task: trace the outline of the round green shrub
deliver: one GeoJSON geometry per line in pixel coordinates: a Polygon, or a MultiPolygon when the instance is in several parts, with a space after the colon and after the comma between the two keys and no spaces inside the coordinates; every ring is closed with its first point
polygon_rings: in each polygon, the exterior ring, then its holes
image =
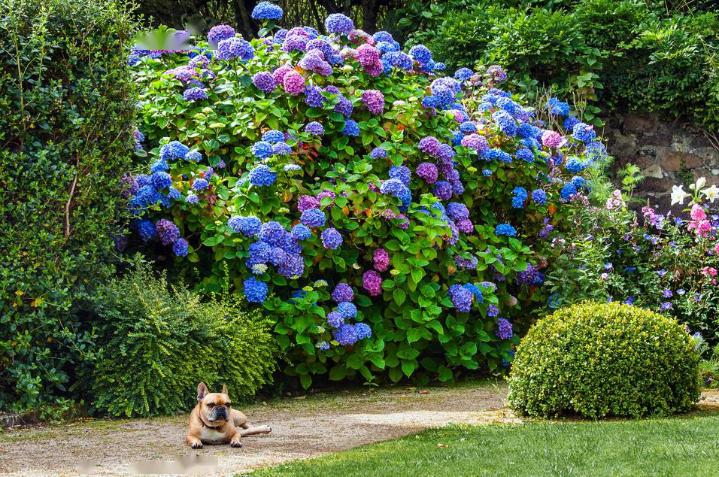
{"type": "Polygon", "coordinates": [[[641,308],[616,303],[600,304],[589,302],[561,309],[535,324],[518,347],[509,380],[510,384],[509,403],[515,410],[525,415],[549,417],[575,414],[594,419],[610,416],[631,416],[664,415],[690,410],[699,397],[698,365],[699,359],[693,339],[675,320],[641,308]]]}
{"type": "Polygon", "coordinates": [[[256,310],[249,312],[231,298],[208,300],[182,286],[169,287],[165,277],[155,277],[149,265],[139,265],[133,271],[101,288],[95,299],[97,352],[92,368],[86,373],[91,395],[88,399],[94,412],[116,416],[150,416],[189,411],[194,402],[197,383],[203,380],[214,390],[226,382],[233,398],[239,399],[253,396],[259,388],[270,381],[276,365],[275,355],[276,343],[270,332],[271,324],[256,310]]]}

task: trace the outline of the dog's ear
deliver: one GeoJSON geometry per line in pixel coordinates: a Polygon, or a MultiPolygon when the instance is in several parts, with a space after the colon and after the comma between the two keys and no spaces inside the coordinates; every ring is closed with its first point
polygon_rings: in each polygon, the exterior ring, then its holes
{"type": "Polygon", "coordinates": [[[203,382],[202,382],[198,384],[197,391],[197,400],[200,401],[204,399],[204,398],[208,393],[208,389],[205,383],[203,382]]]}
{"type": "Polygon", "coordinates": [[[228,394],[228,389],[226,385],[227,384],[223,384],[222,386],[221,393],[224,394],[228,394]]]}

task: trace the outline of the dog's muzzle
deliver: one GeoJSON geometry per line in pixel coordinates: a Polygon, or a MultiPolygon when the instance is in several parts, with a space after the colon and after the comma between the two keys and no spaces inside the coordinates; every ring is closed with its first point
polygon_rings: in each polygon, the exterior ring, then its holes
{"type": "Polygon", "coordinates": [[[213,421],[216,420],[221,420],[219,419],[227,420],[228,418],[227,408],[223,406],[222,407],[218,406],[213,409],[211,414],[211,418],[213,421]]]}

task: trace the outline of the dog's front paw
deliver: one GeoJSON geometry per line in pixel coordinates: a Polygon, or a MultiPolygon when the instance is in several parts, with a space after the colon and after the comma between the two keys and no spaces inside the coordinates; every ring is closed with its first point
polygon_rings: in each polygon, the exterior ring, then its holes
{"type": "Polygon", "coordinates": [[[232,439],[230,442],[230,446],[234,448],[241,448],[242,446],[242,445],[239,439],[232,439]]]}
{"type": "Polygon", "coordinates": [[[191,445],[192,448],[195,449],[199,449],[203,448],[203,444],[200,442],[193,442],[191,445]]]}
{"type": "Polygon", "coordinates": [[[193,437],[188,437],[187,441],[189,445],[190,445],[192,449],[199,449],[203,448],[203,444],[201,440],[199,438],[193,437]]]}

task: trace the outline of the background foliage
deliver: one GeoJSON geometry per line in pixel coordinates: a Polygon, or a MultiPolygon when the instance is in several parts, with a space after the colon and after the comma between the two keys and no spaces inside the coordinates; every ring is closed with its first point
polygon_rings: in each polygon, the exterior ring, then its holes
{"type": "Polygon", "coordinates": [[[713,130],[719,128],[719,56],[719,17],[715,6],[710,2],[648,2],[637,0],[602,0],[499,2],[491,0],[473,2],[456,0],[447,2],[409,2],[405,8],[394,12],[398,25],[414,43],[422,43],[439,52],[450,67],[469,66],[476,64],[499,64],[507,68],[512,82],[530,97],[539,96],[545,87],[561,97],[575,97],[575,101],[584,112],[584,119],[599,124],[598,114],[624,110],[655,111],[670,117],[682,117],[713,130]]]}
{"type": "Polygon", "coordinates": [[[74,308],[96,282],[113,272],[111,264],[114,253],[113,235],[121,234],[123,210],[118,172],[132,167],[132,126],[135,115],[134,86],[125,65],[135,26],[120,3],[107,0],[7,0],[0,3],[0,191],[0,215],[4,223],[0,239],[0,409],[18,411],[61,399],[72,376],[73,365],[88,348],[74,315],[74,308]]]}

